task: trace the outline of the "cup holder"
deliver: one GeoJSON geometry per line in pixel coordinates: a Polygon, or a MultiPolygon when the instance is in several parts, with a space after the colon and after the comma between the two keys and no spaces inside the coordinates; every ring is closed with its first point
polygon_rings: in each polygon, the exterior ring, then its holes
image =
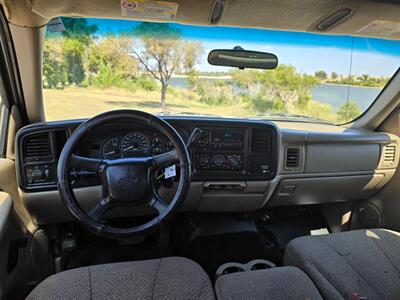
{"type": "Polygon", "coordinates": [[[245,270],[241,268],[236,266],[231,266],[224,268],[221,275],[223,275],[232,273],[241,272],[245,270]]]}
{"type": "Polygon", "coordinates": [[[269,261],[263,260],[254,260],[248,263],[250,266],[250,270],[254,271],[255,270],[260,270],[272,268],[276,267],[277,266],[273,263],[269,261]]]}
{"type": "Polygon", "coordinates": [[[232,262],[226,263],[222,265],[217,269],[216,273],[216,277],[223,275],[239,272],[250,271],[262,270],[276,267],[277,266],[273,263],[267,260],[261,259],[256,259],[244,264],[232,262]]]}

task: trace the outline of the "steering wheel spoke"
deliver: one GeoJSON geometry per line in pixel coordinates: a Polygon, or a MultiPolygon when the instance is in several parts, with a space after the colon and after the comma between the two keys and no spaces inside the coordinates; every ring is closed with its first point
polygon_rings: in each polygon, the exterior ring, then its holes
{"type": "Polygon", "coordinates": [[[168,152],[162,154],[156,155],[152,157],[155,164],[157,168],[164,166],[170,163],[177,162],[179,161],[179,157],[176,149],[175,149],[168,152]]]}
{"type": "Polygon", "coordinates": [[[75,154],[72,154],[70,164],[71,167],[75,168],[84,169],[88,171],[96,172],[97,173],[102,161],[101,159],[98,159],[80,156],[75,154]]]}
{"type": "Polygon", "coordinates": [[[97,203],[95,207],[90,210],[87,214],[87,215],[95,221],[97,222],[101,222],[102,220],[103,215],[107,212],[112,209],[112,207],[107,199],[108,198],[103,198],[97,203]]]}
{"type": "Polygon", "coordinates": [[[163,199],[158,195],[154,194],[149,203],[150,206],[157,210],[157,211],[159,215],[161,214],[168,208],[169,204],[163,199]]]}

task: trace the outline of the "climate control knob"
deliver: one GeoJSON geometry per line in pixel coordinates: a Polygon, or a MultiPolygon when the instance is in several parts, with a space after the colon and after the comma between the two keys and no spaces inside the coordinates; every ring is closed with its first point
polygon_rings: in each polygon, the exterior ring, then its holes
{"type": "Polygon", "coordinates": [[[236,168],[240,166],[241,162],[240,157],[237,155],[231,155],[230,157],[229,155],[228,162],[231,167],[232,167],[236,168]]]}
{"type": "Polygon", "coordinates": [[[201,168],[207,167],[209,163],[209,158],[206,156],[202,156],[198,159],[198,163],[201,168]]]}
{"type": "Polygon", "coordinates": [[[225,161],[225,157],[222,155],[216,155],[212,157],[212,163],[216,166],[221,166],[223,165],[225,161]]]}

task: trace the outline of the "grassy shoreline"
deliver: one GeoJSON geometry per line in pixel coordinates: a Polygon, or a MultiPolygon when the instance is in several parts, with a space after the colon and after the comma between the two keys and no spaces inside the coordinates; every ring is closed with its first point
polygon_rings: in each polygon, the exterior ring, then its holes
{"type": "MultiPolygon", "coordinates": [[[[51,121],[57,120],[87,118],[106,111],[125,108],[142,110],[156,114],[162,112],[160,105],[160,91],[147,91],[141,90],[132,92],[116,88],[110,88],[102,89],[91,87],[77,87],[73,86],[62,89],[44,89],[44,102],[46,114],[46,120],[51,121]]],[[[239,103],[227,106],[212,106],[198,101],[197,95],[177,89],[167,93],[167,106],[165,111],[172,113],[199,114],[210,115],[222,115],[236,117],[248,116],[250,112],[248,108],[243,104],[239,103]]]]}

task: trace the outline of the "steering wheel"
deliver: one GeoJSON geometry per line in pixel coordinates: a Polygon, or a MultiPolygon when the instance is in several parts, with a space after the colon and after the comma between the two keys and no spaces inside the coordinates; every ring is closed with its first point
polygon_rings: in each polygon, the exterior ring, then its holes
{"type": "Polygon", "coordinates": [[[176,214],[183,203],[190,185],[191,169],[190,158],[185,143],[173,127],[161,119],[151,114],[134,110],[117,110],[104,113],[90,119],[81,124],[72,134],[66,143],[59,157],[57,172],[58,180],[58,187],[61,198],[69,211],[86,229],[99,236],[116,239],[129,239],[141,235],[145,235],[156,231],[176,214]],[[166,136],[173,144],[174,150],[159,155],[143,157],[127,157],[111,160],[90,158],[77,155],[75,152],[82,139],[94,130],[105,124],[122,120],[144,124],[157,130],[166,136]],[[84,211],[77,201],[72,188],[70,174],[71,168],[83,169],[94,172],[100,176],[102,187],[102,197],[95,206],[88,212],[84,211]],[[153,207],[159,214],[145,224],[128,228],[113,227],[102,222],[102,218],[105,213],[118,207],[129,207],[145,205],[153,207]],[[179,161],[180,178],[175,195],[169,204],[160,197],[157,191],[155,177],[157,172],[160,168],[179,161]]]}

